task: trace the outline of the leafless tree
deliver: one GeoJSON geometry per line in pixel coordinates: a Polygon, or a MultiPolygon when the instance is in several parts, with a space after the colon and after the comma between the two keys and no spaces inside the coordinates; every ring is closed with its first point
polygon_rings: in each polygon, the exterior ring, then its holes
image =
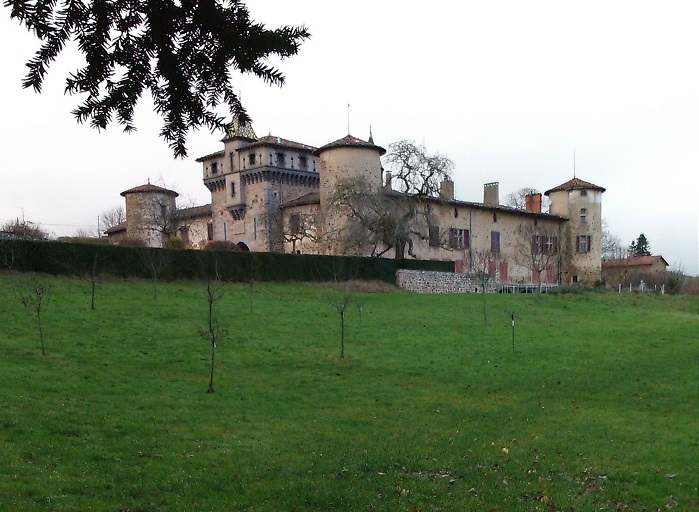
{"type": "Polygon", "coordinates": [[[155,248],[143,248],[141,254],[141,259],[152,279],[153,291],[153,299],[157,301],[157,284],[159,275],[164,271],[168,264],[168,255],[165,251],[155,248]]]}
{"type": "Polygon", "coordinates": [[[492,271],[492,267],[496,256],[493,252],[485,250],[476,250],[471,254],[470,268],[472,277],[476,279],[483,297],[483,319],[484,325],[487,325],[487,296],[488,290],[492,285],[494,278],[492,271]]]}
{"type": "Polygon", "coordinates": [[[517,254],[516,259],[529,268],[537,275],[538,287],[538,294],[541,295],[542,287],[542,276],[543,272],[554,267],[558,263],[560,254],[559,241],[559,233],[558,228],[542,226],[542,224],[524,226],[520,225],[518,229],[520,238],[517,244],[517,254]]]}
{"type": "Polygon", "coordinates": [[[450,159],[437,153],[433,154],[428,153],[425,147],[410,140],[402,140],[389,145],[389,150],[385,158],[387,166],[391,173],[392,181],[396,186],[396,190],[406,194],[420,198],[436,197],[438,193],[443,180],[450,179],[454,165],[450,159]]]}
{"type": "Polygon", "coordinates": [[[530,187],[525,187],[513,192],[509,193],[506,197],[506,206],[507,206],[521,210],[526,210],[526,197],[532,194],[539,193],[537,189],[530,187]]]}
{"type": "MultiPolygon", "coordinates": [[[[267,220],[267,224],[272,232],[272,237],[278,239],[282,244],[289,243],[292,245],[292,253],[296,253],[297,249],[297,244],[301,244],[306,240],[313,243],[317,243],[321,241],[323,237],[323,233],[318,229],[318,223],[320,220],[320,214],[316,213],[296,212],[292,211],[288,213],[280,205],[273,209],[267,220]]],[[[278,249],[282,250],[281,245],[278,249]]]]}
{"type": "Polygon", "coordinates": [[[218,262],[218,258],[214,256],[213,269],[206,269],[203,271],[206,287],[207,312],[206,325],[204,328],[197,328],[202,339],[208,342],[210,349],[210,378],[207,393],[214,393],[214,389],[213,385],[214,379],[215,362],[216,348],[227,336],[226,330],[221,326],[216,309],[217,304],[223,297],[225,292],[224,288],[224,284],[220,279],[220,275],[218,262]]]}
{"type": "Polygon", "coordinates": [[[405,254],[405,247],[408,246],[408,254],[414,257],[412,239],[416,236],[424,237],[424,227],[418,225],[419,221],[413,205],[409,199],[403,196],[380,193],[371,193],[366,178],[353,178],[339,181],[331,201],[331,209],[347,212],[348,224],[342,236],[344,244],[364,252],[370,252],[371,256],[381,256],[394,249],[396,259],[402,259],[405,254]]]}
{"type": "Polygon", "coordinates": [[[42,228],[39,224],[23,219],[16,218],[14,221],[10,221],[6,223],[0,228],[0,232],[19,238],[39,240],[49,240],[49,233],[42,228]]]}
{"type": "Polygon", "coordinates": [[[622,245],[620,238],[612,234],[609,229],[607,221],[602,218],[602,259],[618,259],[628,257],[628,249],[622,245]]]}
{"type": "MultiPolygon", "coordinates": [[[[413,250],[414,242],[419,239],[429,240],[432,215],[432,202],[437,201],[442,182],[450,178],[453,167],[452,161],[441,155],[427,153],[424,147],[409,140],[402,140],[390,145],[385,161],[391,172],[387,190],[374,191],[366,178],[355,178],[340,180],[331,199],[331,208],[337,212],[345,212],[348,220],[346,228],[341,236],[345,245],[373,256],[381,256],[392,250],[396,259],[402,259],[407,255],[415,257],[413,250]]],[[[447,240],[439,240],[440,244],[447,245],[447,240]]]]}
{"type": "Polygon", "coordinates": [[[22,282],[16,281],[13,286],[15,296],[24,307],[32,311],[36,319],[39,335],[42,356],[46,354],[42,321],[42,313],[48,308],[51,287],[48,283],[34,276],[32,276],[22,282]]]}
{"type": "Polygon", "coordinates": [[[99,216],[100,231],[104,232],[126,221],[125,211],[123,206],[114,206],[113,208],[103,211],[99,216]]]}
{"type": "Polygon", "coordinates": [[[17,258],[19,250],[16,238],[0,239],[0,264],[12,273],[14,269],[15,262],[17,258]]]}

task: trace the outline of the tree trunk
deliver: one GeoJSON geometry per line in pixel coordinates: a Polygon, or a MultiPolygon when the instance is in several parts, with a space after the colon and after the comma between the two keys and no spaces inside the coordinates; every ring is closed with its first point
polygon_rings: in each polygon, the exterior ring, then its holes
{"type": "Polygon", "coordinates": [[[340,357],[344,359],[344,311],[340,312],[341,318],[341,352],[340,357]]]}

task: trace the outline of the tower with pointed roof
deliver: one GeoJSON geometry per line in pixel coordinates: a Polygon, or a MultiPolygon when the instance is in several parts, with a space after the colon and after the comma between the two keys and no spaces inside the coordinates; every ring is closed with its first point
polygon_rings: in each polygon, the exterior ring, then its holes
{"type": "Polygon", "coordinates": [[[568,222],[563,225],[562,242],[563,264],[561,280],[562,284],[585,283],[592,284],[601,280],[602,240],[602,195],[606,190],[602,187],[575,177],[570,180],[545,192],[550,199],[550,214],[556,215],[567,218],[568,222]]]}
{"type": "Polygon", "coordinates": [[[120,195],[125,198],[126,226],[126,237],[132,239],[139,240],[149,247],[162,247],[165,239],[172,235],[173,225],[172,221],[176,208],[175,200],[178,196],[178,192],[148,183],[143,185],[123,191],[120,195]]]}
{"type": "Polygon", "coordinates": [[[361,184],[363,191],[368,194],[377,194],[381,188],[382,168],[380,157],[386,153],[385,149],[374,144],[371,132],[370,141],[365,141],[348,134],[347,136],[325,145],[314,152],[320,159],[320,210],[323,214],[327,231],[335,234],[327,238],[328,244],[327,251],[333,254],[346,253],[339,242],[343,237],[342,231],[346,228],[347,212],[340,211],[331,204],[339,184],[343,182],[361,184]]]}

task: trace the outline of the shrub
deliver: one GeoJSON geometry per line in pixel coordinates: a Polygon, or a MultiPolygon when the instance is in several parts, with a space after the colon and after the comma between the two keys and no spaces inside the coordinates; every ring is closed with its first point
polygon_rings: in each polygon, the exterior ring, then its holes
{"type": "Polygon", "coordinates": [[[186,245],[183,239],[178,237],[167,238],[164,242],[163,247],[167,249],[185,249],[186,245]]]}
{"type": "Polygon", "coordinates": [[[236,244],[230,241],[210,241],[205,245],[204,250],[215,251],[239,251],[240,247],[236,244]]]}

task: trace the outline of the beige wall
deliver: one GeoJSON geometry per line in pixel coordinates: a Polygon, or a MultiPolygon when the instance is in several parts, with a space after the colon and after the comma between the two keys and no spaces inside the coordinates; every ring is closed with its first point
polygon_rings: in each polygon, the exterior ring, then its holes
{"type": "Polygon", "coordinates": [[[148,247],[162,247],[164,239],[169,235],[172,228],[172,216],[175,210],[175,198],[173,194],[157,193],[132,193],[126,194],[126,214],[127,230],[126,237],[138,239],[144,242],[148,247]]]}
{"type": "Polygon", "coordinates": [[[591,284],[601,280],[602,230],[602,219],[601,206],[602,192],[597,190],[572,190],[552,192],[549,196],[551,201],[550,213],[563,216],[569,219],[565,226],[562,249],[565,263],[563,270],[562,284],[570,284],[576,282],[591,284]],[[580,252],[578,246],[578,237],[590,237],[590,245],[587,252],[580,252]],[[584,222],[580,213],[585,208],[584,222]]]}

